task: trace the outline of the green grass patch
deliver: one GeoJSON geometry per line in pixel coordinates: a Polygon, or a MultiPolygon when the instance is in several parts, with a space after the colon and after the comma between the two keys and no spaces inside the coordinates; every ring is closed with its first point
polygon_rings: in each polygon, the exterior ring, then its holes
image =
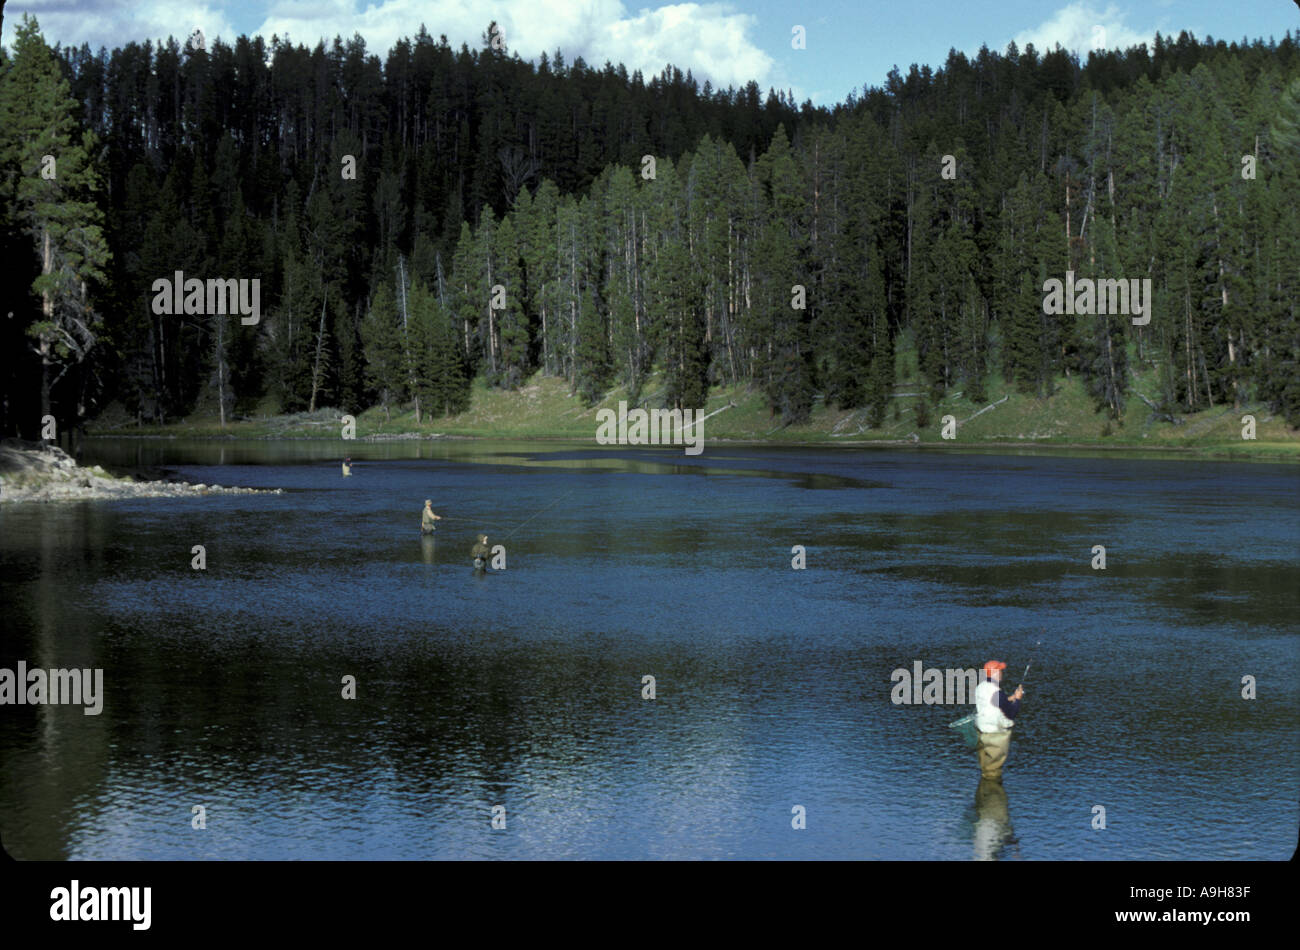
{"type": "MultiPolygon", "coordinates": [[[[1179,425],[1160,419],[1132,392],[1118,421],[1098,410],[1078,375],[1057,379],[1051,396],[1021,393],[995,373],[986,380],[986,399],[974,404],[961,389],[928,406],[928,424],[918,425],[917,407],[927,389],[916,375],[915,353],[903,347],[898,354],[899,375],[881,426],[870,429],[866,407],[846,409],[816,401],[808,422],[784,426],[770,411],[761,392],[749,386],[714,387],[703,411],[705,415],[721,410],[703,423],[705,440],[843,444],[884,443],[947,446],[1009,445],[1180,450],[1213,457],[1300,460],[1300,430],[1293,430],[1261,405],[1223,406],[1179,417],[1179,425]],[[1256,416],[1256,441],[1242,440],[1242,415],[1256,416]],[[955,440],[941,437],[945,416],[957,421],[955,440]]],[[[369,408],[356,417],[357,438],[436,437],[594,440],[599,408],[614,409],[629,396],[623,387],[612,389],[598,405],[587,406],[570,391],[567,380],[538,374],[514,392],[492,388],[479,378],[472,383],[470,408],[461,414],[416,420],[413,405],[369,408]]],[[[221,424],[213,414],[197,414],[175,424],[139,427],[119,414],[90,429],[96,435],[140,435],[203,438],[339,438],[344,412],[328,407],[312,413],[258,414],[221,424]]],[[[640,405],[650,408],[662,405],[663,378],[656,373],[644,383],[640,405]]],[[[1133,386],[1154,401],[1159,371],[1148,368],[1136,374],[1133,386]]]]}

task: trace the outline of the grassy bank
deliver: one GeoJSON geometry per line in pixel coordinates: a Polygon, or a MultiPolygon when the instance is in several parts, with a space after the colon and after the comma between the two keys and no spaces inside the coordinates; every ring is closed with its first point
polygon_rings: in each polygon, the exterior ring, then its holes
{"type": "MultiPolygon", "coordinates": [[[[762,393],[745,387],[714,388],[703,412],[723,410],[703,423],[705,439],[789,444],[806,443],[841,444],[890,443],[927,446],[1030,446],[1168,450],[1213,457],[1300,460],[1300,434],[1262,405],[1226,406],[1178,417],[1177,424],[1160,418],[1131,392],[1124,415],[1117,423],[1096,412],[1078,377],[1058,381],[1056,392],[1044,399],[1018,392],[996,376],[989,380],[987,398],[976,405],[957,392],[928,408],[928,426],[917,426],[920,383],[897,385],[882,428],[867,428],[867,410],[842,410],[817,402],[808,423],[784,427],[768,411],[762,393]],[[955,440],[941,438],[942,418],[950,415],[958,421],[955,440]],[[1242,439],[1242,415],[1256,418],[1256,440],[1242,439]]],[[[357,439],[416,437],[536,438],[594,440],[599,408],[613,408],[628,397],[624,389],[613,389],[600,404],[586,408],[562,380],[537,374],[517,391],[505,392],[474,381],[470,408],[462,414],[416,423],[412,407],[372,408],[357,416],[357,439]]],[[[198,414],[175,424],[140,427],[110,412],[89,428],[90,434],[225,438],[338,438],[341,433],[341,410],[326,409],[310,414],[255,416],[221,425],[215,416],[198,414]]],[[[653,377],[643,389],[642,406],[661,406],[662,380],[653,377]]],[[[1150,397],[1156,392],[1154,371],[1136,380],[1136,390],[1150,397]]]]}

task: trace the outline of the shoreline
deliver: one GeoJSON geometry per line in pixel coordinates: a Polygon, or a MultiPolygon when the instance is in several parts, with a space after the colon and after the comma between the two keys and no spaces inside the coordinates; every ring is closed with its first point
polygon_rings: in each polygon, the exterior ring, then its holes
{"type": "MultiPolygon", "coordinates": [[[[994,440],[938,442],[902,439],[850,440],[768,439],[709,437],[705,442],[721,446],[814,449],[907,449],[923,451],[964,453],[986,451],[990,454],[1045,453],[1095,453],[1099,455],[1120,455],[1132,453],[1206,460],[1300,464],[1300,454],[1287,443],[1268,442],[1252,446],[1248,443],[1240,447],[1221,443],[1199,446],[1136,442],[1059,442],[994,440]]],[[[114,440],[276,443],[281,442],[345,442],[370,445],[403,442],[534,442],[562,444],[591,442],[593,448],[623,449],[680,448],[674,445],[600,445],[595,438],[563,433],[500,434],[426,433],[411,432],[369,435],[346,440],[311,434],[230,434],[224,435],[166,432],[120,434],[101,430],[86,433],[86,440],[114,440]]]]}
{"type": "MultiPolygon", "coordinates": [[[[841,409],[817,399],[806,421],[784,424],[771,413],[762,394],[740,384],[712,389],[701,411],[707,421],[700,432],[706,446],[761,446],[937,449],[957,452],[1147,454],[1153,458],[1203,458],[1300,462],[1300,432],[1265,405],[1253,401],[1175,417],[1147,410],[1135,399],[1120,420],[1100,415],[1079,379],[1069,379],[1045,397],[1022,393],[997,381],[976,403],[958,392],[923,406],[914,392],[894,393],[887,413],[873,421],[866,407],[841,409]]],[[[640,396],[617,386],[590,406],[577,398],[564,379],[536,374],[515,390],[494,389],[481,379],[474,380],[470,406],[456,415],[416,419],[412,406],[403,403],[351,412],[331,406],[303,412],[284,412],[269,403],[240,413],[222,422],[204,410],[161,424],[145,424],[114,405],[86,426],[88,438],[277,442],[324,440],[374,444],[391,442],[488,441],[596,443],[600,412],[625,402],[654,407],[662,395],[659,376],[651,376],[640,396]]]]}

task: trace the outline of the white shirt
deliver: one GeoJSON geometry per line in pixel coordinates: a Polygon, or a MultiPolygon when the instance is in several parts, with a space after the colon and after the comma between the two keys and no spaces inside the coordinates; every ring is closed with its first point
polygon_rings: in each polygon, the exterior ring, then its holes
{"type": "Polygon", "coordinates": [[[1002,713],[997,697],[1001,686],[989,679],[977,685],[975,693],[975,726],[982,732],[998,732],[1010,730],[1015,723],[1002,713]]]}

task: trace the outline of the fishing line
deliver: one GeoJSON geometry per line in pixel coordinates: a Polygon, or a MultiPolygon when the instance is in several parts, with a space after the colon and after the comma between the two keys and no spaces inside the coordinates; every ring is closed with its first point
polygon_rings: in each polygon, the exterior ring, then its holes
{"type": "Polygon", "coordinates": [[[508,539],[515,533],[546,511],[553,507],[565,498],[574,493],[578,489],[571,489],[548,505],[517,526],[501,539],[504,541],[508,539]]]}

